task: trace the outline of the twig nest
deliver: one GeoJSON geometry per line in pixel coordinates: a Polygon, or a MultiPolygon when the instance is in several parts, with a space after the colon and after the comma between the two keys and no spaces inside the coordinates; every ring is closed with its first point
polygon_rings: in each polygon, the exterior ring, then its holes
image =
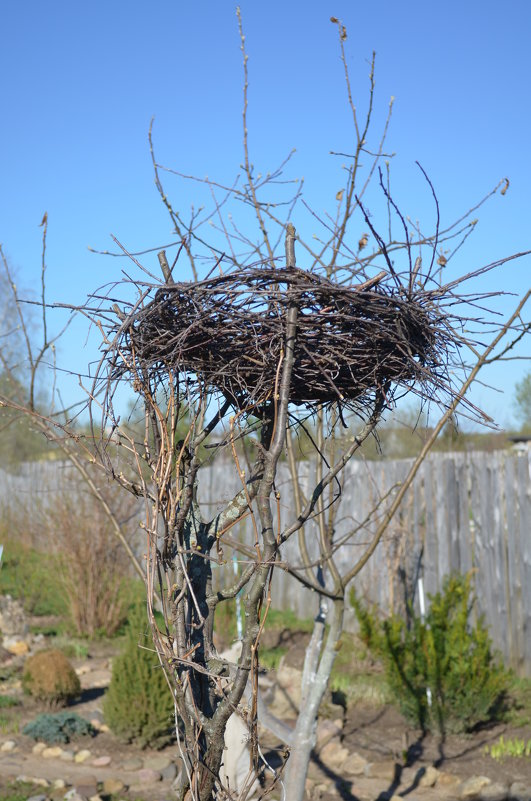
{"type": "Polygon", "coordinates": [[[286,312],[289,304],[296,304],[298,310],[296,331],[295,360],[291,383],[291,402],[314,406],[339,401],[350,407],[361,408],[367,396],[391,384],[409,387],[414,383],[424,387],[431,397],[438,382],[441,365],[446,364],[450,339],[432,293],[423,290],[413,293],[394,283],[394,277],[387,275],[356,286],[344,287],[321,276],[296,268],[275,269],[261,266],[236,271],[197,282],[166,284],[157,291],[153,300],[121,326],[120,350],[137,372],[164,384],[170,372],[186,375],[188,382],[215,387],[238,408],[244,409],[265,402],[273,396],[286,346],[286,312]]]}

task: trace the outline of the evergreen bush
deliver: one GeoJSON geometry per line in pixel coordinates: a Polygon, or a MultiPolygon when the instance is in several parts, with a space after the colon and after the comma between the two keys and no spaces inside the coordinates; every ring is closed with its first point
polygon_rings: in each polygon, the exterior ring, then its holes
{"type": "Polygon", "coordinates": [[[82,736],[92,736],[96,732],[89,722],[75,713],[67,712],[53,714],[42,714],[25,726],[22,733],[36,740],[42,741],[48,744],[67,743],[72,739],[82,736]]]}
{"type": "Polygon", "coordinates": [[[431,603],[424,622],[410,609],[407,621],[395,614],[382,621],[375,612],[363,606],[353,593],[352,602],[358,619],[362,639],[384,663],[388,685],[404,716],[424,731],[459,732],[469,730],[478,724],[496,718],[502,710],[502,702],[509,686],[509,675],[492,649],[487,629],[482,618],[471,626],[470,616],[473,606],[470,576],[452,575],[445,580],[442,592],[429,597],[431,603]]]}
{"type": "Polygon", "coordinates": [[[148,624],[145,612],[141,606],[136,606],[130,615],[126,635],[126,640],[123,651],[113,662],[111,682],[105,698],[103,709],[106,722],[110,728],[119,738],[128,742],[135,742],[142,747],[162,747],[174,739],[175,722],[172,696],[154,648],[151,636],[147,634],[148,624]]]}
{"type": "Polygon", "coordinates": [[[38,652],[26,660],[22,678],[23,690],[38,700],[42,701],[51,707],[65,705],[81,694],[81,687],[79,679],[73,667],[65,655],[57,649],[51,649],[38,652]]]}

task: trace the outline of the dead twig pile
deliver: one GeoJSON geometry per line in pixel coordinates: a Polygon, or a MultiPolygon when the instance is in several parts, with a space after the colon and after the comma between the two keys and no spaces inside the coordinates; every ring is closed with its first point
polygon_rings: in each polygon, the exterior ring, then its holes
{"type": "Polygon", "coordinates": [[[290,389],[290,402],[311,407],[334,402],[361,412],[371,394],[391,386],[414,391],[426,399],[451,393],[448,368],[456,351],[455,332],[440,308],[441,289],[409,291],[399,282],[395,273],[384,272],[362,284],[346,287],[318,275],[294,267],[274,269],[268,266],[254,266],[194,282],[168,283],[159,288],[151,301],[122,321],[114,340],[115,372],[133,371],[154,386],[167,383],[169,373],[185,375],[187,386],[216,388],[237,409],[251,409],[272,399],[285,346],[287,307],[297,305],[295,360],[290,389]]]}

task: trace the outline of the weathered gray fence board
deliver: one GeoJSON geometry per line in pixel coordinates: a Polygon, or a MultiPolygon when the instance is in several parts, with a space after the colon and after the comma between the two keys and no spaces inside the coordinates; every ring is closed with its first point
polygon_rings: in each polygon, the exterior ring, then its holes
{"type": "MultiPolygon", "coordinates": [[[[440,591],[445,575],[454,570],[465,572],[473,569],[478,614],[484,614],[496,646],[518,673],[531,675],[531,499],[530,456],[501,453],[432,454],[421,467],[398,512],[374,554],[355,580],[356,592],[385,610],[403,611],[406,603],[416,600],[417,578],[422,575],[427,593],[440,591]]],[[[364,553],[385,511],[412,464],[411,460],[370,462],[355,460],[346,466],[335,524],[335,540],[353,532],[351,541],[339,550],[336,557],[343,572],[351,568],[364,553]]],[[[17,477],[0,471],[0,504],[40,499],[50,503],[72,477],[72,469],[59,463],[27,464],[17,477]]],[[[232,462],[212,466],[204,471],[198,497],[205,515],[211,517],[243,486],[232,462]]],[[[316,595],[302,588],[285,571],[276,570],[273,581],[273,603],[280,608],[290,608],[304,618],[316,611],[316,595]]],[[[287,466],[282,462],[276,484],[281,526],[287,525],[295,516],[295,504],[287,466]]],[[[315,465],[302,463],[299,470],[303,505],[310,495],[315,482],[315,465]]],[[[313,519],[305,527],[304,535],[311,558],[318,558],[318,527],[313,519]]],[[[281,559],[296,565],[301,563],[297,534],[282,547],[281,559]]],[[[214,581],[228,581],[235,573],[228,548],[224,549],[227,563],[214,568],[214,581]]],[[[253,545],[255,537],[249,516],[230,533],[253,545]]],[[[348,625],[356,625],[351,612],[347,616],[348,625]]],[[[238,571],[246,560],[238,556],[238,571]]]]}

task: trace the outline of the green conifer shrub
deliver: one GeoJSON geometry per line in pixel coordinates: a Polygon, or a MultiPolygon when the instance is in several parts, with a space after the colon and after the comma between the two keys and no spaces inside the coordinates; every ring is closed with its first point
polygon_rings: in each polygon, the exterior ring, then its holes
{"type": "Polygon", "coordinates": [[[459,732],[470,730],[479,723],[494,719],[500,714],[509,684],[509,676],[492,648],[486,625],[481,617],[474,626],[470,622],[470,615],[473,605],[470,576],[452,575],[445,580],[442,592],[429,596],[431,604],[424,621],[411,610],[408,621],[397,615],[381,620],[376,613],[363,606],[353,593],[352,602],[358,619],[362,639],[383,662],[389,687],[404,716],[424,731],[459,732]]]}
{"type": "Polygon", "coordinates": [[[22,685],[25,692],[52,707],[66,705],[81,694],[81,687],[79,679],[69,660],[62,652],[56,649],[50,649],[37,652],[26,660],[22,678],[22,685]]]}
{"type": "Polygon", "coordinates": [[[104,700],[103,709],[106,723],[119,738],[127,742],[134,742],[143,747],[162,747],[174,739],[174,707],[171,693],[156,654],[151,636],[147,634],[148,626],[145,610],[140,606],[135,606],[129,618],[124,648],[122,652],[113,662],[111,682],[104,700]]]}
{"type": "Polygon", "coordinates": [[[50,744],[62,743],[63,744],[68,743],[72,739],[83,736],[93,736],[96,732],[89,722],[75,713],[69,712],[63,712],[54,714],[42,714],[25,726],[22,733],[34,739],[50,744]]]}

